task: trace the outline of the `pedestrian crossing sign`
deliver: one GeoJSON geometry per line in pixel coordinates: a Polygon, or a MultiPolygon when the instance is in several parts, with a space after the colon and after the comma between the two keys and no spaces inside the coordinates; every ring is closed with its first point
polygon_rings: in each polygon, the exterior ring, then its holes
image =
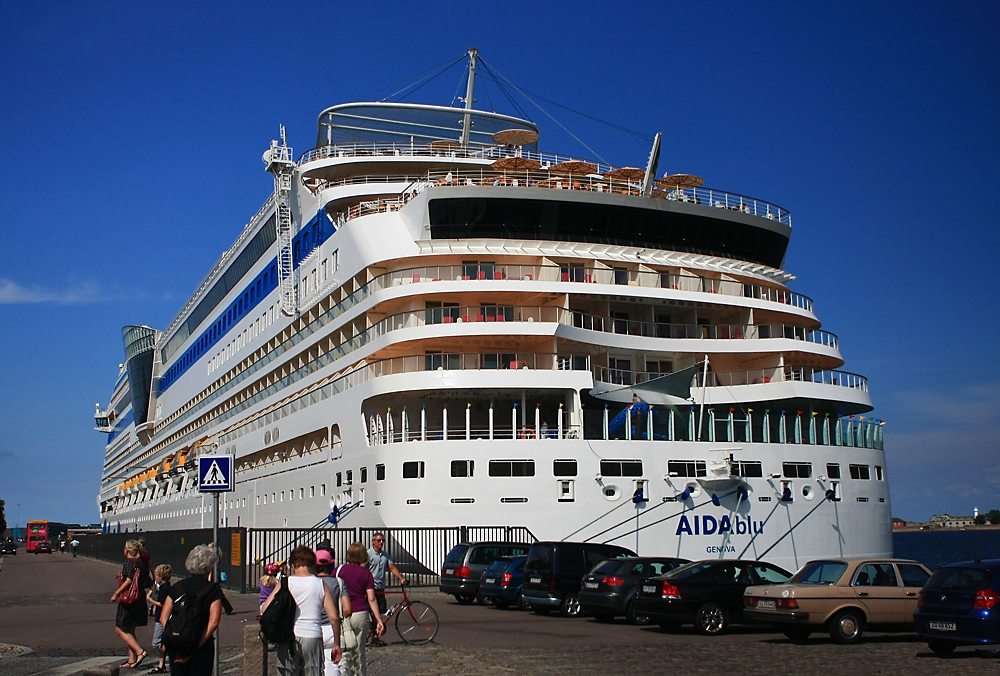
{"type": "Polygon", "coordinates": [[[199,492],[226,492],[233,491],[234,487],[233,469],[234,465],[234,455],[207,455],[199,457],[199,492]]]}

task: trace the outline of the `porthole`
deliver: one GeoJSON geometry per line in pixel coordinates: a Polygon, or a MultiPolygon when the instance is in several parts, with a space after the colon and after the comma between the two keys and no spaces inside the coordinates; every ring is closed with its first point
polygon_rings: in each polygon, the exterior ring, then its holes
{"type": "Polygon", "coordinates": [[[272,431],[268,430],[264,432],[264,444],[266,445],[271,443],[271,432],[272,431]]]}
{"type": "Polygon", "coordinates": [[[804,485],[801,490],[802,495],[805,500],[810,501],[815,498],[815,493],[814,488],[810,485],[804,485]]]}
{"type": "Polygon", "coordinates": [[[272,432],[272,440],[273,442],[277,442],[279,438],[279,428],[275,427],[272,432]]]}
{"type": "Polygon", "coordinates": [[[609,501],[617,501],[621,496],[621,490],[617,485],[609,484],[603,487],[603,494],[605,499],[609,501]]]}

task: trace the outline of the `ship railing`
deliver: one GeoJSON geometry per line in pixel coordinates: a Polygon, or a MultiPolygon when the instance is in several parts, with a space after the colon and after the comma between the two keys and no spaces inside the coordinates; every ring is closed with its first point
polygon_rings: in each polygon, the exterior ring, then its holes
{"type": "MultiPolygon", "coordinates": [[[[556,174],[544,169],[516,171],[505,171],[484,167],[477,169],[466,169],[446,171],[437,170],[428,172],[427,181],[434,186],[445,187],[468,187],[475,186],[545,188],[638,196],[641,195],[641,182],[608,178],[598,173],[582,175],[568,174],[556,174]]],[[[791,216],[789,211],[779,206],[754,197],[712,188],[697,187],[653,191],[653,197],[729,210],[763,218],[791,226],[791,216]]]]}
{"type": "Polygon", "coordinates": [[[365,144],[350,144],[324,145],[305,152],[298,161],[299,166],[321,159],[334,158],[407,156],[458,159],[468,158],[487,160],[495,160],[507,157],[521,157],[538,161],[544,168],[568,161],[581,161],[596,165],[598,173],[604,173],[616,167],[605,163],[569,155],[534,151],[523,148],[510,150],[501,146],[487,146],[471,145],[467,148],[442,149],[407,143],[367,143],[365,144]]]}
{"type": "Polygon", "coordinates": [[[838,340],[836,335],[826,331],[786,324],[681,324],[639,321],[606,317],[586,314],[575,310],[566,310],[560,319],[564,323],[582,329],[633,336],[680,339],[697,339],[722,340],[786,338],[819,344],[838,349],[838,340]]]}
{"type": "Polygon", "coordinates": [[[817,369],[809,367],[786,366],[742,371],[712,371],[707,374],[707,381],[704,372],[698,372],[695,376],[694,387],[726,387],[783,382],[807,382],[851,388],[867,392],[868,388],[867,378],[856,374],[835,370],[817,369]]]}
{"type": "Polygon", "coordinates": [[[426,181],[426,174],[418,175],[406,175],[402,174],[396,175],[382,174],[384,175],[374,175],[352,176],[337,180],[319,179],[305,179],[304,184],[314,192],[318,192],[328,188],[356,185],[410,184],[426,181]]]}
{"type": "Polygon", "coordinates": [[[380,275],[373,280],[376,290],[415,283],[446,281],[502,281],[513,280],[585,283],[634,286],[733,296],[758,299],[790,306],[813,312],[813,300],[807,296],[775,287],[688,275],[681,275],[665,272],[558,265],[527,265],[481,262],[457,265],[428,266],[402,269],[380,275]]]}

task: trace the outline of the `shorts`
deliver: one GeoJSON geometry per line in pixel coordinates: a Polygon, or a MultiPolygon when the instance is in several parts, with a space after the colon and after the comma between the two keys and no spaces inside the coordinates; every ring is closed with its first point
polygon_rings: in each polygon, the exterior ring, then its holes
{"type": "Polygon", "coordinates": [[[163,625],[158,621],[156,621],[155,624],[152,642],[152,646],[155,648],[159,648],[162,644],[163,629],[163,625]]]}

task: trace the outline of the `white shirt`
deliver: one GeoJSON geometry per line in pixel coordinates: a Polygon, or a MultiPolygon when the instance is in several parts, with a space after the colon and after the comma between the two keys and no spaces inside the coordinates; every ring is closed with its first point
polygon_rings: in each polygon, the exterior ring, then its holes
{"type": "Polygon", "coordinates": [[[291,593],[297,605],[294,628],[294,635],[299,638],[322,638],[322,631],[320,622],[326,587],[320,578],[314,576],[304,577],[292,575],[286,578],[291,593]]]}

